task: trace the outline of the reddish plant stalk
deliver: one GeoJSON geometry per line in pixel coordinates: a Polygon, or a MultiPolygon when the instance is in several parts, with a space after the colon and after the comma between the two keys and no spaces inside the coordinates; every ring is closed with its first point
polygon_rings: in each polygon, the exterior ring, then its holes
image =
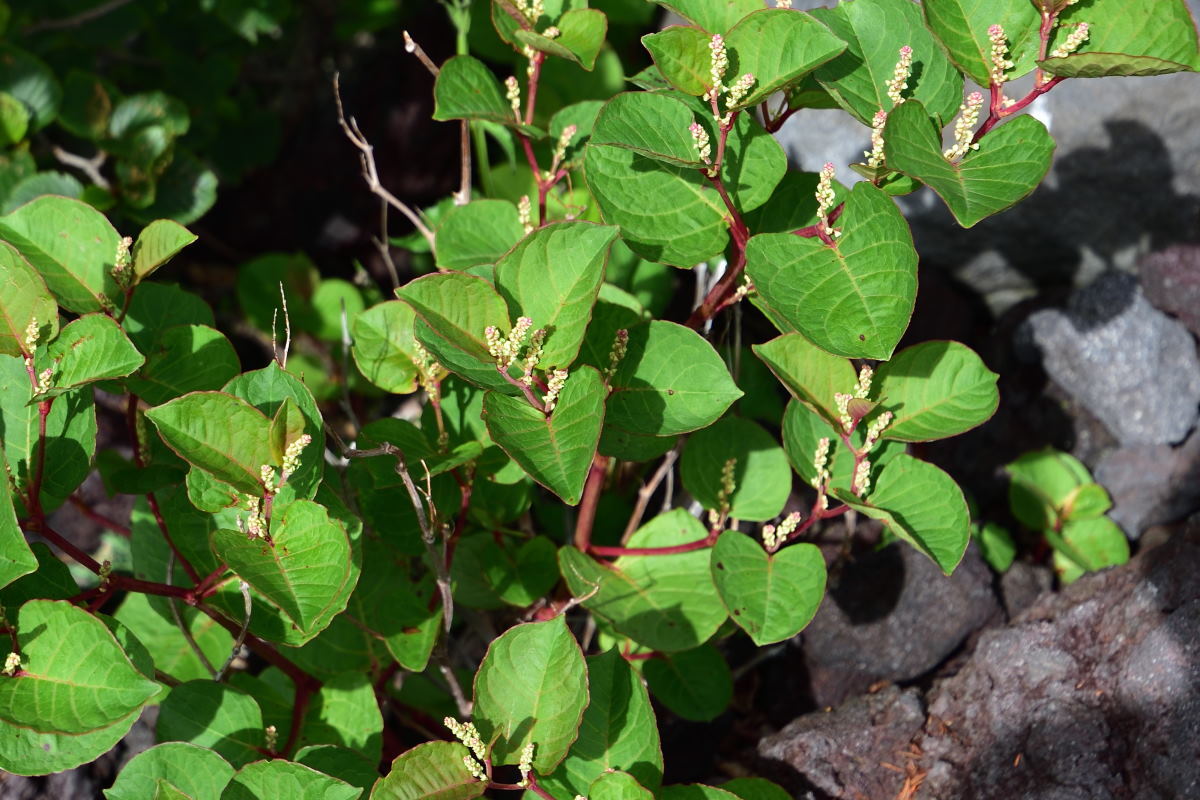
{"type": "Polygon", "coordinates": [[[600,496],[606,475],[609,457],[597,454],[594,458],[585,483],[583,494],[580,504],[574,536],[574,544],[576,548],[587,553],[591,548],[591,537],[600,496]]]}

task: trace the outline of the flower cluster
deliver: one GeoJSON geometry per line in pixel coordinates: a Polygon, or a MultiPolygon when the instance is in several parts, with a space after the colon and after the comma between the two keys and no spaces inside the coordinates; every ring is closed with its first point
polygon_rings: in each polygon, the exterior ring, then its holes
{"type": "Polygon", "coordinates": [[[17,670],[21,668],[21,656],[15,652],[10,652],[7,656],[5,660],[4,666],[2,671],[4,675],[13,676],[17,670]]]}
{"type": "Polygon", "coordinates": [[[761,532],[765,547],[770,552],[774,552],[794,533],[800,522],[801,516],[799,511],[790,513],[778,526],[770,524],[764,526],[761,532]]]}
{"type": "Polygon", "coordinates": [[[552,165],[547,176],[552,179],[565,158],[566,151],[577,132],[577,126],[572,124],[565,127],[560,134],[552,159],[552,165]]]}
{"type": "Polygon", "coordinates": [[[905,99],[902,93],[909,88],[908,80],[912,75],[913,53],[913,47],[906,45],[899,49],[899,59],[894,68],[893,76],[885,82],[887,89],[887,94],[895,106],[903,103],[905,99]]]}
{"type": "Polygon", "coordinates": [[[1080,22],[1061,45],[1049,54],[1051,58],[1064,58],[1075,52],[1078,48],[1088,40],[1090,35],[1090,27],[1088,22],[1080,22]]]}
{"type": "Polygon", "coordinates": [[[869,451],[873,448],[882,432],[889,425],[893,418],[892,412],[884,411],[869,424],[864,445],[864,451],[869,451]]]}
{"type": "Polygon", "coordinates": [[[548,378],[547,385],[547,391],[543,399],[543,403],[547,414],[553,410],[558,400],[560,394],[568,378],[568,370],[564,369],[555,369],[548,378]]]}
{"type": "Polygon", "coordinates": [[[861,496],[869,489],[870,483],[870,471],[871,465],[869,459],[863,458],[859,463],[855,471],[852,483],[852,492],[861,496]]]}
{"type": "Polygon", "coordinates": [[[715,34],[710,41],[710,88],[701,98],[712,103],[714,114],[714,120],[724,129],[728,129],[732,124],[733,110],[747,95],[755,82],[754,76],[749,73],[742,74],[732,85],[726,86],[724,80],[729,64],[728,54],[724,38],[719,34],[715,34]],[[724,94],[726,95],[726,109],[723,115],[718,112],[717,100],[724,94]]]}
{"type": "Polygon", "coordinates": [[[487,326],[484,332],[489,354],[495,359],[498,366],[501,370],[507,371],[516,360],[523,346],[526,335],[532,325],[532,318],[521,316],[505,338],[495,326],[487,326]]]}
{"type": "Polygon", "coordinates": [[[944,152],[944,156],[947,160],[956,161],[964,156],[969,150],[978,149],[978,143],[972,143],[973,132],[980,115],[980,111],[983,105],[984,97],[981,92],[976,91],[971,93],[960,107],[960,114],[955,124],[955,144],[944,152]]]}
{"type": "Polygon", "coordinates": [[[834,165],[830,162],[826,162],[820,171],[818,184],[815,196],[818,203],[817,217],[822,231],[828,235],[834,235],[834,231],[829,223],[828,216],[836,201],[836,197],[832,187],[833,179],[836,173],[834,165]]]}
{"type": "Polygon", "coordinates": [[[822,437],[819,441],[813,457],[813,466],[815,475],[812,481],[813,488],[820,491],[822,486],[827,485],[832,478],[828,469],[828,463],[831,441],[829,437],[822,437]]]}
{"type": "Polygon", "coordinates": [[[535,227],[532,224],[532,206],[530,196],[527,194],[521,197],[518,203],[518,213],[519,221],[523,228],[525,234],[531,233],[535,227]]]}
{"type": "Polygon", "coordinates": [[[30,358],[35,350],[40,337],[40,329],[38,317],[34,316],[30,321],[25,330],[24,341],[24,351],[30,358]]]}
{"type": "Polygon", "coordinates": [[[262,510],[261,499],[253,495],[243,495],[243,502],[249,514],[245,520],[237,518],[237,528],[251,539],[267,539],[268,524],[262,510]]]}
{"type": "Polygon", "coordinates": [[[520,86],[516,76],[510,76],[505,80],[506,96],[515,117],[519,123],[523,121],[520,114],[521,99],[520,86]]]}
{"type": "Polygon", "coordinates": [[[489,780],[484,765],[486,761],[486,749],[474,724],[470,722],[460,723],[451,717],[445,717],[443,723],[460,742],[470,750],[470,755],[463,756],[463,763],[474,778],[479,781],[489,780]]]}
{"type": "Polygon", "coordinates": [[[530,782],[529,777],[532,771],[532,764],[534,756],[535,744],[531,741],[526,744],[521,753],[518,767],[521,777],[520,781],[518,785],[522,787],[528,787],[530,782]]]}
{"type": "Polygon", "coordinates": [[[130,251],[133,241],[132,237],[125,236],[118,243],[114,259],[114,265],[110,274],[120,287],[128,287],[131,281],[130,269],[132,262],[130,251]]]}
{"type": "Polygon", "coordinates": [[[282,470],[285,477],[296,471],[300,465],[300,457],[304,449],[312,440],[311,434],[303,434],[288,445],[285,451],[282,463],[282,470]]]}
{"type": "Polygon", "coordinates": [[[519,11],[531,22],[536,22],[539,18],[545,14],[544,0],[516,0],[516,4],[519,11]]]}
{"type": "Polygon", "coordinates": [[[699,158],[704,164],[711,165],[711,148],[710,139],[705,128],[697,122],[693,122],[689,127],[690,132],[699,158]]]}
{"type": "Polygon", "coordinates": [[[1006,72],[1016,66],[1009,56],[1009,46],[1007,37],[1002,26],[998,24],[994,24],[988,28],[988,35],[991,46],[990,56],[992,65],[990,78],[992,85],[997,86],[1003,84],[1008,80],[1006,72]]]}
{"type": "Polygon", "coordinates": [[[888,116],[886,111],[878,110],[873,119],[871,139],[872,149],[864,152],[869,167],[876,168],[883,166],[884,160],[884,145],[883,132],[888,116]]]}
{"type": "Polygon", "coordinates": [[[615,335],[609,358],[609,363],[603,374],[604,379],[607,381],[611,379],[617,370],[627,351],[629,335],[627,329],[618,329],[615,335]]]}
{"type": "Polygon", "coordinates": [[[716,528],[730,511],[730,498],[736,489],[735,472],[737,457],[727,459],[722,469],[721,484],[717,499],[717,509],[709,510],[709,521],[711,527],[716,528]]]}

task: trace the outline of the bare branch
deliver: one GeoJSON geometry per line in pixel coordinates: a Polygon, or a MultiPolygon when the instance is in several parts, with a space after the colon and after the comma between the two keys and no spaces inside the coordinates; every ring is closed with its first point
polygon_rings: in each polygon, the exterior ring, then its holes
{"type": "Polygon", "coordinates": [[[405,44],[405,50],[410,53],[414,54],[417,58],[426,68],[434,78],[437,78],[440,72],[439,68],[429,57],[420,45],[413,40],[408,31],[404,30],[402,33],[405,44]]]}
{"type": "Polygon", "coordinates": [[[249,591],[249,585],[244,581],[239,581],[239,588],[243,598],[244,610],[244,620],[232,646],[230,654],[214,678],[217,682],[221,682],[241,649],[245,640],[251,620],[252,602],[249,591]]]}
{"type": "Polygon", "coordinates": [[[619,543],[624,546],[639,527],[647,506],[652,496],[658,487],[671,470],[679,455],[682,440],[666,454],[662,462],[650,479],[639,489],[636,504],[619,543]]]}
{"type": "Polygon", "coordinates": [[[110,182],[101,174],[100,169],[107,159],[108,154],[104,151],[100,151],[93,157],[89,159],[69,152],[56,145],[52,149],[52,153],[59,162],[67,166],[77,169],[86,175],[91,182],[105,190],[109,190],[111,186],[110,182]]]}
{"type": "Polygon", "coordinates": [[[78,27],[114,11],[130,3],[133,0],[109,0],[109,1],[70,17],[54,20],[45,20],[31,24],[21,31],[26,35],[46,31],[60,30],[78,27]]]}
{"type": "MultiPolygon", "coordinates": [[[[196,641],[189,627],[182,618],[176,598],[168,597],[167,601],[174,621],[186,642],[206,671],[215,679],[218,673],[196,641]]],[[[166,573],[166,582],[169,586],[173,584],[175,561],[175,551],[169,550],[166,573]]]]}

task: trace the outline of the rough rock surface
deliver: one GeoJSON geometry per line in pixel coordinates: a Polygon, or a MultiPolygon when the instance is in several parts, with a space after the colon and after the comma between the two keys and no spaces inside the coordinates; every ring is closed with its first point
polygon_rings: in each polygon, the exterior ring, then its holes
{"type": "Polygon", "coordinates": [[[1139,264],[1139,275],[1147,299],[1158,308],[1176,317],[1194,333],[1200,337],[1200,244],[1173,246],[1145,257],[1139,264]]]}
{"type": "Polygon", "coordinates": [[[1115,506],[1108,515],[1121,526],[1131,538],[1137,539],[1147,527],[1185,518],[1200,508],[1200,434],[1194,433],[1177,448],[1166,445],[1147,445],[1124,448],[1107,453],[1095,467],[1094,476],[1110,493],[1115,506]]]}
{"type": "Polygon", "coordinates": [[[818,712],[798,718],[778,733],[763,739],[758,748],[758,756],[777,765],[766,764],[764,769],[795,793],[813,788],[833,798],[893,798],[904,777],[882,764],[897,766],[905,763],[908,742],[920,732],[926,716],[916,689],[903,691],[892,685],[878,693],[859,697],[831,712],[818,712]],[[798,766],[804,780],[797,780],[796,771],[787,769],[785,765],[798,766]]]}
{"type": "Polygon", "coordinates": [[[1001,612],[992,587],[992,575],[973,544],[952,577],[945,577],[932,561],[908,545],[896,544],[863,557],[847,567],[830,587],[816,616],[804,633],[804,652],[815,704],[822,707],[834,706],[881,680],[896,681],[911,680],[933,669],[962,644],[970,634],[992,620],[999,619],[1001,612]]]}
{"type": "Polygon", "coordinates": [[[1111,271],[1071,296],[1066,310],[1045,309],[1030,316],[1025,330],[1042,354],[1043,365],[1051,378],[1097,416],[1123,445],[1170,444],[1180,442],[1195,424],[1200,406],[1200,366],[1193,337],[1185,327],[1148,304],[1132,275],[1111,271]]]}

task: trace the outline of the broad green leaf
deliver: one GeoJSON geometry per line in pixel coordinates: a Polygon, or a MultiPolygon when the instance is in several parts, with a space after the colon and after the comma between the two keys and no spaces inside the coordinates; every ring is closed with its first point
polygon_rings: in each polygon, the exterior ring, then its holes
{"type": "Polygon", "coordinates": [[[33,200],[0,218],[0,237],[15,247],[41,275],[64,309],[78,313],[98,311],[119,298],[120,289],[111,274],[120,237],[104,215],[85,203],[59,196],[44,196],[33,200]]]}
{"type": "Polygon", "coordinates": [[[1092,482],[1092,478],[1086,467],[1071,455],[1049,448],[1026,453],[1004,468],[1010,477],[1009,503],[1013,513],[1020,522],[1033,530],[1052,529],[1058,523],[1060,514],[1079,487],[1092,482]]]}
{"type": "Polygon", "coordinates": [[[19,143],[24,139],[29,127],[31,115],[30,110],[19,100],[6,92],[0,92],[0,145],[7,146],[19,143]]]}
{"type": "Polygon", "coordinates": [[[689,95],[700,96],[707,92],[711,83],[711,36],[694,27],[672,25],[659,32],[645,35],[641,40],[661,74],[673,87],[689,95]]]}
{"type": "MultiPolygon", "coordinates": [[[[788,9],[762,9],[745,17],[729,31],[726,42],[736,61],[736,76],[749,73],[756,79],[750,91],[738,105],[743,108],[753,107],[809,72],[836,57],[847,48],[846,42],[831,33],[811,16],[788,9]]],[[[732,72],[726,75],[725,84],[731,84],[737,79],[732,72]]]]}
{"type": "Polygon", "coordinates": [[[732,779],[722,784],[722,789],[736,795],[743,800],[788,800],[790,794],[777,784],[764,778],[750,777],[732,779]]]}
{"type": "Polygon", "coordinates": [[[973,526],[973,535],[984,559],[993,570],[1002,573],[1008,570],[1014,561],[1016,554],[1016,545],[1009,531],[997,523],[989,522],[981,526],[973,526]]]}
{"type": "Polygon", "coordinates": [[[525,234],[516,206],[506,200],[479,199],[462,206],[454,207],[444,215],[436,232],[435,255],[438,267],[464,269],[481,264],[492,264],[521,239],[525,234]]]}
{"type": "Polygon", "coordinates": [[[805,542],[790,545],[773,554],[768,554],[759,542],[737,531],[727,531],[721,535],[712,551],[712,579],[732,619],[760,646],[782,641],[795,635],[811,621],[824,597],[826,578],[824,557],[816,546],[805,542]]]}
{"type": "Polygon", "coordinates": [[[311,745],[299,749],[293,759],[297,763],[305,765],[367,791],[379,777],[375,765],[377,761],[369,761],[358,753],[345,748],[329,745],[311,745]]]}
{"type": "Polygon", "coordinates": [[[757,0],[655,0],[659,4],[676,12],[710,33],[715,34],[724,34],[748,14],[763,8],[763,4],[757,0]]]}
{"type": "Polygon", "coordinates": [[[928,441],[957,435],[980,425],[992,416],[999,404],[998,375],[989,370],[978,355],[967,346],[951,341],[929,341],[908,347],[880,366],[874,379],[871,397],[895,415],[882,437],[910,442],[928,441]]]}
{"type": "Polygon", "coordinates": [[[20,670],[13,677],[0,680],[0,720],[40,732],[72,734],[88,733],[113,724],[137,710],[158,691],[158,685],[139,672],[104,623],[84,610],[63,601],[31,600],[22,607],[16,616],[17,640],[22,658],[20,670]]]}
{"type": "Polygon", "coordinates": [[[577,8],[568,11],[558,18],[555,27],[559,28],[559,35],[552,39],[531,31],[518,30],[514,35],[517,40],[537,50],[573,61],[589,72],[594,68],[596,59],[604,43],[607,33],[608,21],[604,12],[597,9],[577,8]]]}
{"type": "MultiPolygon", "coordinates": [[[[830,438],[826,467],[831,475],[830,487],[849,489],[852,483],[854,468],[854,456],[841,441],[837,432],[838,426],[831,427],[830,423],[798,401],[790,401],[785,410],[782,429],[783,443],[793,469],[810,485],[816,477],[813,462],[820,438],[830,438]]],[[[881,439],[870,453],[872,481],[892,457],[905,451],[905,444],[895,440],[881,439]]],[[[860,448],[864,446],[866,425],[859,424],[851,438],[855,447],[860,448]]]]}
{"type": "MultiPolygon", "coordinates": [[[[741,212],[750,212],[767,202],[787,171],[787,157],[777,140],[747,114],[740,114],[729,132],[720,176],[734,206],[741,212]]],[[[698,98],[676,95],[691,106],[701,126],[706,129],[711,142],[717,142],[721,135],[709,105],[698,98]]],[[[644,197],[640,202],[643,207],[648,203],[644,197]]],[[[709,188],[710,182],[705,178],[704,186],[709,188]]],[[[721,206],[727,216],[728,211],[722,202],[721,206]]]]}
{"type": "Polygon", "coordinates": [[[655,161],[626,148],[589,144],[585,149],[584,166],[587,183],[606,222],[620,226],[624,242],[637,254],[651,261],[689,268],[695,264],[715,257],[725,249],[728,239],[725,207],[716,191],[698,170],[671,166],[655,161]]]}
{"type": "Polygon", "coordinates": [[[7,196],[0,212],[6,214],[11,213],[23,205],[44,195],[57,195],[63,198],[81,200],[84,192],[84,187],[75,177],[67,173],[56,171],[41,171],[23,178],[14,185],[7,196]]]}
{"type": "Polygon", "coordinates": [[[888,166],[916,178],[930,187],[942,198],[961,226],[969,228],[985,218],[1009,208],[1034,191],[1049,170],[1055,145],[1044,125],[1032,116],[1019,116],[998,127],[981,140],[978,150],[973,150],[958,162],[951,162],[943,156],[940,133],[918,101],[909,101],[890,114],[884,132],[886,158],[888,166]]]}
{"type": "Polygon", "coordinates": [[[182,225],[190,225],[209,211],[216,201],[217,178],[215,173],[199,161],[194,155],[180,147],[176,147],[171,161],[155,184],[155,199],[148,206],[138,209],[128,208],[129,217],[144,225],[161,218],[171,219],[182,225]]]}
{"type": "Polygon", "coordinates": [[[261,710],[252,697],[232,687],[209,680],[197,680],[183,683],[173,688],[161,704],[156,727],[156,737],[159,742],[177,741],[188,742],[214,751],[235,767],[239,767],[260,757],[260,749],[266,746],[261,710]]]}
{"type": "Polygon", "coordinates": [[[650,692],[665,706],[683,719],[698,722],[708,722],[720,715],[729,705],[733,692],[733,679],[728,666],[720,652],[713,645],[705,644],[695,649],[663,655],[646,661],[643,670],[650,692]]]}
{"type": "Polygon", "coordinates": [[[547,332],[539,368],[548,371],[553,367],[566,367],[573,363],[582,344],[599,288],[604,278],[609,249],[618,232],[616,228],[585,222],[563,222],[542,227],[524,239],[496,264],[495,288],[506,301],[513,316],[526,316],[532,319],[534,329],[544,328],[547,332]]]}
{"type": "Polygon", "coordinates": [[[687,441],[680,463],[680,477],[684,487],[706,509],[719,509],[725,463],[730,459],[735,459],[733,474],[735,488],[727,498],[730,505],[729,515],[736,519],[759,521],[769,520],[781,512],[791,492],[792,477],[784,450],[767,431],[755,423],[738,417],[728,417],[695,433],[687,441]]]}
{"type": "Polygon", "coordinates": [[[1065,518],[1072,520],[1079,520],[1091,518],[1102,515],[1112,507],[1112,501],[1105,488],[1095,483],[1086,483],[1075,488],[1068,496],[1062,505],[1062,512],[1065,518]]]}
{"type": "Polygon", "coordinates": [[[700,159],[689,128],[696,120],[692,110],[682,102],[669,96],[643,92],[625,92],[615,96],[604,106],[597,117],[590,141],[595,145],[609,145],[631,150],[640,155],[675,166],[703,169],[704,164],[700,159]]]}
{"type": "MultiPolygon", "coordinates": [[[[55,509],[86,479],[96,447],[97,425],[93,390],[82,388],[61,395],[53,400],[46,422],[45,461],[42,473],[41,506],[46,513],[55,509]]],[[[0,437],[12,477],[20,495],[26,492],[38,463],[40,414],[38,403],[31,403],[32,385],[23,360],[13,356],[0,356],[0,422],[4,434],[0,437]]]]}
{"type": "Polygon", "coordinates": [[[147,418],[154,423],[163,440],[182,458],[245,493],[261,496],[263,492],[261,466],[273,464],[269,441],[270,419],[245,401],[231,394],[209,391],[188,394],[146,411],[147,418]]]}
{"type": "Polygon", "coordinates": [[[172,138],[186,134],[190,126],[190,117],[186,106],[181,100],[159,91],[149,91],[122,98],[115,106],[109,125],[109,135],[115,139],[124,139],[144,128],[155,125],[161,126],[167,135],[172,138]]]}
{"type": "Polygon", "coordinates": [[[132,248],[133,268],[138,280],[143,280],[181,251],[186,246],[196,241],[197,236],[178,223],[168,220],[156,220],[142,230],[132,248]]]}
{"type": "Polygon", "coordinates": [[[643,786],[654,791],[661,785],[663,764],[658,730],[647,691],[641,679],[614,648],[603,653],[587,657],[589,702],[582,719],[578,736],[561,765],[548,777],[539,777],[539,784],[557,796],[570,797],[587,793],[590,784],[609,770],[619,770],[631,774],[643,786]]]}
{"type": "MultiPolygon", "coordinates": [[[[595,591],[582,605],[611,624],[616,631],[649,648],[663,652],[673,652],[695,648],[712,636],[727,617],[711,579],[708,549],[668,555],[626,555],[611,563],[597,561],[570,546],[559,550],[560,568],[573,595],[581,598],[595,591]]],[[[706,539],[707,532],[698,521],[681,508],[653,518],[630,538],[627,546],[633,548],[676,546],[706,539]]]]}
{"type": "Polygon", "coordinates": [[[153,800],[194,800],[178,789],[168,782],[162,779],[155,780],[155,790],[153,796],[153,800]]]}
{"type": "Polygon", "coordinates": [[[315,335],[324,341],[332,343],[340,343],[343,337],[342,321],[343,311],[348,325],[365,307],[362,294],[356,286],[348,281],[335,278],[328,278],[321,281],[314,294],[312,300],[314,311],[317,315],[315,335]]]}
{"type": "Polygon", "coordinates": [[[467,606],[486,609],[502,608],[506,605],[527,608],[550,591],[559,578],[555,546],[548,538],[539,536],[528,540],[520,545],[510,544],[501,546],[489,532],[463,537],[456,549],[451,574],[455,600],[467,606]]]}
{"type": "Polygon", "coordinates": [[[1054,548],[1054,568],[1064,583],[1071,583],[1086,572],[1126,563],[1130,556],[1129,542],[1122,530],[1107,517],[1068,521],[1060,534],[1046,533],[1054,548]]]}
{"type": "Polygon", "coordinates": [[[608,427],[628,433],[658,436],[671,436],[705,427],[721,417],[731,404],[742,395],[716,351],[696,332],[677,324],[664,321],[654,321],[630,331],[627,351],[610,382],[612,393],[608,398],[606,420],[608,427]]]}
{"type": "Polygon", "coordinates": [[[550,774],[563,759],[577,737],[583,713],[588,702],[587,671],[582,653],[563,616],[548,621],[522,624],[511,628],[491,643],[477,672],[474,684],[474,720],[483,741],[489,743],[492,762],[499,765],[517,763],[525,746],[530,742],[535,742],[533,767],[540,774],[550,774]]]}
{"type": "Polygon", "coordinates": [[[927,0],[922,4],[927,26],[939,39],[949,57],[959,69],[977,84],[985,87],[989,85],[992,66],[991,47],[988,31],[992,25],[1001,24],[1009,45],[1009,57],[1016,65],[1005,73],[1011,81],[1033,70],[1040,42],[1039,35],[1040,12],[1030,0],[927,0]]]}
{"type": "Polygon", "coordinates": [[[951,574],[963,556],[970,537],[970,518],[962,491],[950,476],[932,464],[902,454],[896,456],[884,467],[865,501],[859,499],[844,490],[835,491],[837,498],[869,517],[880,520],[898,537],[908,542],[933,560],[947,576],[951,574]]]}
{"type": "Polygon", "coordinates": [[[71,769],[93,761],[110,750],[127,735],[140,716],[140,709],[106,727],[81,734],[65,734],[41,733],[0,720],[0,769],[18,775],[45,775],[71,769]]]}
{"type": "Polygon", "coordinates": [[[1066,77],[1100,77],[1118,75],[1142,76],[1200,69],[1195,23],[1186,0],[1096,0],[1088,5],[1065,7],[1051,43],[1051,52],[1065,40],[1079,22],[1089,22],[1089,38],[1075,53],[1066,58],[1051,58],[1040,63],[1049,73],[1066,77]]]}
{"type": "Polygon", "coordinates": [[[733,800],[738,796],[726,790],[701,784],[684,784],[665,787],[659,795],[660,800],[733,800]]]}
{"type": "Polygon", "coordinates": [[[844,234],[830,247],[817,239],[785,234],[760,234],[748,243],[746,272],[754,282],[761,303],[787,321],[820,348],[843,357],[889,359],[908,324],[915,303],[917,259],[908,225],[890,197],[866,182],[854,185],[838,223],[844,234]]]}
{"type": "Polygon", "coordinates": [[[415,339],[413,333],[415,315],[411,307],[399,301],[388,301],[374,306],[359,314],[354,320],[352,329],[354,342],[351,352],[357,367],[372,384],[390,393],[407,394],[416,391],[415,339]]]}
{"type": "Polygon", "coordinates": [[[326,681],[314,697],[304,721],[302,740],[305,744],[333,744],[343,746],[360,754],[377,763],[382,753],[383,720],[370,676],[359,673],[347,673],[326,681]]]}
{"type": "MultiPolygon", "coordinates": [[[[172,617],[166,598],[152,598],[146,595],[129,593],[115,615],[115,619],[127,627],[149,651],[157,669],[181,681],[210,678],[211,674],[198,658],[172,617]]],[[[233,638],[231,634],[208,616],[186,605],[179,604],[178,611],[192,638],[214,668],[219,668],[230,654],[233,638]]]]}
{"type": "Polygon", "coordinates": [[[652,800],[653,794],[638,781],[634,776],[622,771],[614,771],[605,773],[596,778],[586,790],[586,796],[591,800],[652,800]]]}
{"type": "Polygon", "coordinates": [[[46,357],[52,370],[51,389],[44,396],[55,396],[79,387],[102,380],[123,377],[141,367],[145,360],[115,321],[103,313],[84,314],[64,327],[48,347],[46,357]]]}
{"type": "Polygon", "coordinates": [[[494,326],[506,337],[511,325],[504,300],[486,280],[461,273],[441,273],[420,278],[397,290],[397,296],[414,310],[418,319],[415,329],[416,336],[442,366],[475,384],[509,393],[514,391],[497,371],[495,359],[488,353],[485,331],[488,326],[494,326]]]}
{"type": "Polygon", "coordinates": [[[293,330],[315,331],[317,327],[317,316],[310,300],[320,281],[319,271],[308,257],[300,253],[268,253],[243,264],[238,270],[236,289],[237,297],[243,313],[260,330],[268,334],[274,333],[276,342],[285,332],[285,322],[289,322],[293,330]],[[283,307],[286,303],[288,319],[284,318],[283,307]]]}
{"type": "MultiPolygon", "coordinates": [[[[346,612],[367,635],[382,641],[387,651],[404,669],[419,672],[425,669],[437,638],[442,617],[441,605],[431,602],[435,589],[433,574],[426,572],[418,579],[409,579],[411,565],[385,543],[373,538],[365,538],[364,543],[363,569],[355,590],[351,596],[346,612]]],[[[456,551],[455,564],[461,556],[461,549],[456,551]]]]}
{"type": "Polygon", "coordinates": [[[216,327],[212,308],[203,299],[174,285],[153,282],[139,285],[131,298],[122,324],[128,337],[144,354],[150,351],[166,329],[186,324],[203,325],[210,328],[216,327]]]}
{"type": "Polygon", "coordinates": [[[893,107],[886,82],[892,78],[901,46],[913,47],[913,72],[902,95],[906,99],[919,99],[942,123],[950,123],[962,101],[963,80],[922,20],[920,7],[908,0],[855,0],[830,9],[816,9],[811,13],[849,46],[842,55],[820,67],[815,74],[821,85],[838,104],[866,125],[872,126],[875,113],[881,110],[890,112],[893,107]]]}
{"type": "Polygon", "coordinates": [[[305,637],[311,637],[328,625],[332,617],[344,610],[349,594],[347,584],[351,579],[351,548],[348,533],[337,520],[331,519],[325,508],[311,501],[297,500],[271,518],[270,542],[254,538],[240,531],[221,529],[212,534],[213,550],[238,576],[285,613],[305,637]]]}
{"type": "Polygon", "coordinates": [[[279,797],[297,800],[358,800],[362,790],[303,765],[283,760],[253,762],[241,768],[233,777],[221,795],[221,800],[274,800],[279,797]]]}
{"type": "Polygon", "coordinates": [[[487,784],[474,778],[463,763],[463,759],[469,756],[468,749],[457,742],[435,741],[419,745],[398,756],[392,763],[388,774],[376,782],[370,794],[370,800],[472,800],[483,795],[487,784]]]}
{"type": "Polygon", "coordinates": [[[159,405],[189,392],[216,390],[240,373],[240,363],[234,347],[224,335],[213,328],[201,325],[180,325],[163,330],[151,348],[143,350],[147,357],[143,367],[124,381],[128,390],[152,405],[159,405]]]}
{"type": "Polygon", "coordinates": [[[433,120],[444,121],[459,119],[478,120],[525,128],[516,118],[499,82],[488,67],[482,62],[469,55],[459,55],[451,58],[442,65],[434,87],[435,109],[433,115],[433,120]]]}
{"type": "Polygon", "coordinates": [[[108,128],[116,89],[108,81],[94,74],[72,69],[67,73],[63,87],[63,100],[57,122],[72,134],[81,138],[95,141],[104,136],[108,128]]]}
{"type": "Polygon", "coordinates": [[[164,742],[138,754],[121,768],[111,788],[104,790],[105,800],[143,800],[151,795],[156,780],[166,780],[195,800],[220,800],[222,790],[235,773],[233,767],[214,751],[183,742],[164,742]]]}
{"type": "Polygon", "coordinates": [[[33,572],[38,569],[38,561],[25,539],[14,510],[11,484],[7,479],[0,482],[0,524],[0,588],[7,587],[18,579],[33,572]]]}
{"type": "Polygon", "coordinates": [[[52,70],[42,61],[24,50],[4,44],[0,49],[0,90],[16,98],[27,108],[30,115],[30,130],[37,131],[53,121],[58,112],[62,97],[62,89],[52,70]]]}
{"type": "Polygon", "coordinates": [[[0,242],[0,354],[19,357],[25,350],[26,332],[35,319],[41,341],[51,340],[56,334],[58,329],[58,308],[43,279],[17,251],[5,242],[0,242]]]}
{"type": "Polygon", "coordinates": [[[770,369],[792,396],[813,411],[820,414],[829,424],[836,425],[839,419],[834,394],[851,392],[856,384],[857,378],[852,364],[848,360],[834,356],[815,346],[799,333],[783,335],[763,344],[753,345],[751,349],[770,369]]]}

